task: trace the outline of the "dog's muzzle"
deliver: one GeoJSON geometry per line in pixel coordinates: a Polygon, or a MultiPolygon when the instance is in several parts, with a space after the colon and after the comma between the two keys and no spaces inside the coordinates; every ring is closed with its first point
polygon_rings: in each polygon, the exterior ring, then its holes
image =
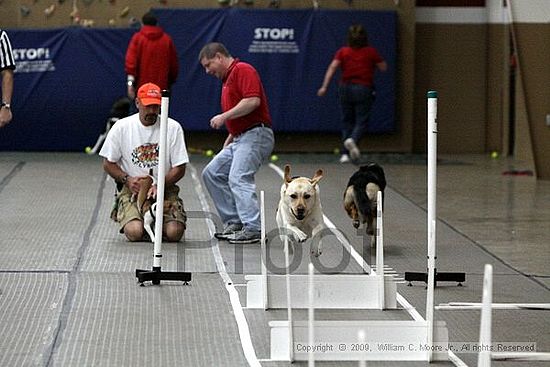
{"type": "Polygon", "coordinates": [[[295,218],[299,220],[303,220],[305,217],[305,209],[303,208],[298,208],[296,212],[296,214],[292,209],[291,211],[295,218]]]}

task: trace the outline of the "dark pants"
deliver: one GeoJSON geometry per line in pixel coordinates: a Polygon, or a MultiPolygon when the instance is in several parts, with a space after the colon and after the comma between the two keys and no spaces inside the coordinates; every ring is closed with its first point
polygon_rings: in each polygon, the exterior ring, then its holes
{"type": "MultiPolygon", "coordinates": [[[[363,84],[341,84],[339,88],[339,94],[342,111],[342,142],[350,137],[358,144],[360,140],[366,133],[367,129],[367,124],[373,100],[373,89],[364,85],[363,84]]],[[[348,154],[347,149],[343,148],[342,153],[348,154]]]]}

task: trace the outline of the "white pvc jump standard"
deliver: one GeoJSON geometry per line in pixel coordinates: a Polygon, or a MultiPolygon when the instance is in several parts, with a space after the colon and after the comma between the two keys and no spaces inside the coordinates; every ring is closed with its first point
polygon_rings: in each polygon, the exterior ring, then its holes
{"type": "MultiPolygon", "coordinates": [[[[493,307],[492,298],[492,284],[493,270],[492,265],[486,263],[484,273],[483,290],[481,314],[480,327],[480,335],[479,344],[482,346],[492,346],[492,336],[491,332],[492,326],[492,311],[493,307]]],[[[491,352],[489,348],[484,348],[478,355],[478,367],[491,367],[491,360],[512,361],[550,361],[550,353],[538,352],[491,352]]],[[[548,310],[548,304],[535,304],[539,308],[533,308],[539,310],[548,310]]],[[[503,309],[525,309],[523,308],[504,308],[503,309]]],[[[509,304],[512,306],[518,306],[515,304],[509,304]]]]}
{"type": "Polygon", "coordinates": [[[161,265],[162,251],[163,217],[166,167],[168,151],[166,146],[167,136],[169,101],[170,92],[167,90],[163,90],[161,100],[159,143],[157,190],[156,208],[155,215],[155,230],[153,256],[153,265],[151,271],[136,269],[135,273],[139,283],[142,287],[145,281],[151,281],[153,285],[159,285],[162,280],[166,280],[183,281],[185,285],[191,278],[191,273],[185,272],[162,272],[161,265]]]}
{"type": "MultiPolygon", "coordinates": [[[[314,265],[310,262],[308,265],[308,323],[308,345],[313,346],[315,343],[315,328],[314,324],[315,316],[314,318],[315,306],[315,299],[314,295],[315,291],[314,282],[314,265]]],[[[315,356],[312,348],[308,353],[308,367],[314,367],[315,363],[315,356]]]]}
{"type": "MultiPolygon", "coordinates": [[[[378,297],[379,309],[382,310],[385,308],[385,285],[384,262],[383,239],[383,211],[382,192],[378,190],[377,195],[377,215],[376,222],[377,220],[376,233],[376,272],[378,279],[378,297]]],[[[396,289],[390,296],[396,296],[396,289]]],[[[396,300],[392,299],[392,303],[396,300]]]]}
{"type": "MultiPolygon", "coordinates": [[[[479,344],[483,347],[491,345],[491,321],[492,317],[491,313],[492,293],[492,282],[493,268],[491,264],[486,264],[484,271],[483,290],[482,299],[483,307],[481,312],[479,344]]],[[[491,351],[487,348],[482,348],[478,355],[478,367],[490,367],[491,363],[491,351]]]]}
{"type": "MultiPolygon", "coordinates": [[[[427,337],[427,343],[430,348],[433,344],[434,293],[435,281],[436,231],[436,198],[437,176],[437,92],[431,90],[427,95],[428,103],[427,107],[428,121],[428,176],[427,180],[428,192],[428,209],[427,214],[428,236],[428,267],[426,307],[427,337]]],[[[431,347],[428,353],[428,361],[432,361],[431,347]]]]}
{"type": "MultiPolygon", "coordinates": [[[[315,291],[314,300],[317,308],[336,309],[397,309],[396,293],[397,294],[395,278],[392,274],[385,276],[383,271],[378,272],[378,269],[384,269],[383,252],[383,241],[382,194],[378,192],[377,228],[377,242],[376,272],[371,270],[371,274],[319,274],[314,276],[315,291]]],[[[279,309],[288,308],[287,301],[288,282],[290,284],[292,303],[292,308],[303,309],[308,308],[308,274],[278,275],[267,275],[266,263],[267,251],[263,236],[261,248],[261,275],[245,275],[247,283],[247,308],[279,309]]],[[[263,213],[263,192],[260,192],[261,209],[263,213]]],[[[265,224],[262,229],[265,233],[265,224]]]]}

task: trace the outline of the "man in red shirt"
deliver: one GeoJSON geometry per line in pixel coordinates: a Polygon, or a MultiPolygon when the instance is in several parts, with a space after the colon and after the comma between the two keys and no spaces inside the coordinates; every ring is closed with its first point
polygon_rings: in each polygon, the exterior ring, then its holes
{"type": "Polygon", "coordinates": [[[216,238],[223,239],[235,244],[257,243],[260,239],[260,216],[254,177],[261,165],[271,153],[274,145],[274,138],[266,95],[258,73],[251,65],[232,57],[223,44],[214,42],[204,46],[199,55],[199,61],[207,73],[216,77],[222,81],[221,106],[223,111],[210,119],[210,126],[216,130],[225,125],[229,133],[222,149],[203,170],[202,177],[224,225],[224,231],[215,234],[216,238]]]}
{"type": "Polygon", "coordinates": [[[161,90],[168,89],[175,81],[178,75],[179,68],[177,55],[175,46],[171,37],[163,31],[163,29],[157,25],[157,18],[151,11],[142,16],[143,25],[139,32],[135,33],[131,39],[126,53],[125,62],[125,70],[127,75],[128,87],[128,96],[131,100],[135,98],[135,91],[142,85],[146,83],[153,83],[159,86],[161,90]]]}

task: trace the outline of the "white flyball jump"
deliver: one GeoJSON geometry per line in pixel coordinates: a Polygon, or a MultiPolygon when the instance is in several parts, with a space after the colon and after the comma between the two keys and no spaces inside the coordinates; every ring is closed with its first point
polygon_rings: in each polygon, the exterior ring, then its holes
{"type": "Polygon", "coordinates": [[[456,302],[452,302],[438,305],[434,309],[443,310],[481,310],[479,345],[481,346],[478,356],[478,367],[491,367],[491,360],[510,361],[514,361],[518,362],[525,361],[550,361],[550,353],[540,352],[495,352],[491,351],[492,343],[492,310],[550,310],[550,304],[544,303],[492,303],[493,285],[493,266],[490,264],[486,264],[484,270],[482,303],[456,302]]]}

